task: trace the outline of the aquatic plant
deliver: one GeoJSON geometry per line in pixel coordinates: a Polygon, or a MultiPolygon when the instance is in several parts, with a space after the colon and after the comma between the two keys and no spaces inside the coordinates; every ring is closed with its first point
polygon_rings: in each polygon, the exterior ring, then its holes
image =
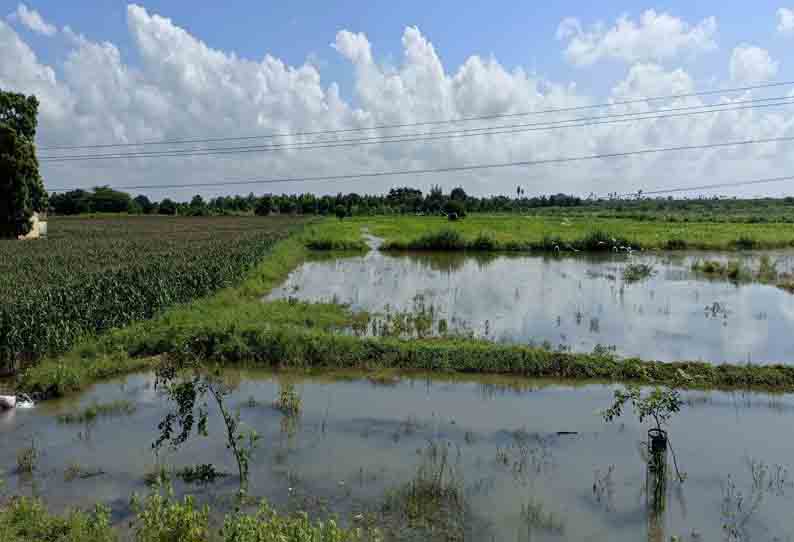
{"type": "Polygon", "coordinates": [[[302,401],[301,397],[296,390],[294,383],[286,381],[280,384],[278,397],[273,406],[288,416],[296,416],[300,414],[302,406],[302,401]]]}
{"type": "Polygon", "coordinates": [[[628,283],[635,283],[646,279],[650,277],[655,273],[653,265],[642,263],[632,263],[625,266],[623,270],[623,280],[628,283]]]}
{"type": "Polygon", "coordinates": [[[95,403],[78,412],[59,415],[57,419],[59,423],[68,424],[72,424],[92,422],[99,417],[104,417],[124,415],[130,415],[134,413],[137,408],[135,404],[127,400],[117,400],[106,403],[95,403]]]}
{"type": "Polygon", "coordinates": [[[35,439],[31,439],[31,443],[30,446],[24,447],[18,451],[16,460],[17,466],[17,471],[19,474],[30,475],[37,469],[40,453],[36,445],[35,439]]]}
{"type": "Polygon", "coordinates": [[[530,498],[528,502],[521,505],[521,519],[531,531],[538,531],[547,533],[558,536],[564,535],[565,529],[565,523],[563,519],[554,515],[553,513],[545,511],[543,502],[535,498],[530,498]]]}
{"type": "Polygon", "coordinates": [[[212,464],[198,464],[200,465],[187,466],[181,469],[175,470],[175,475],[184,482],[190,484],[194,483],[204,485],[213,483],[219,478],[227,476],[227,474],[216,470],[212,464]]]}
{"type": "Polygon", "coordinates": [[[85,468],[77,462],[73,462],[65,469],[64,476],[64,482],[71,482],[77,479],[85,479],[90,478],[104,474],[103,470],[98,468],[92,469],[85,468]]]}

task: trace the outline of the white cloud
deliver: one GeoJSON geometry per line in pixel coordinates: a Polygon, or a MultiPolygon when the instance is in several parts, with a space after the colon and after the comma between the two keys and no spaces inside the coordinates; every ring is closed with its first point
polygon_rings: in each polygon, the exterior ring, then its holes
{"type": "MultiPolygon", "coordinates": [[[[8,24],[0,23],[0,88],[38,94],[41,102],[38,144],[88,144],[330,130],[543,110],[603,102],[605,98],[581,94],[574,83],[560,84],[534,76],[520,68],[508,70],[494,57],[471,56],[456,68],[443,65],[433,44],[415,27],[406,28],[402,37],[403,56],[387,67],[378,61],[365,34],[341,30],[331,46],[348,61],[354,74],[355,104],[343,99],[336,84],[323,81],[319,68],[309,63],[294,67],[268,54],[257,61],[212,48],[168,19],[131,4],[126,12],[134,64],[111,42],[95,42],[66,27],[62,65],[48,67],[8,24]]],[[[308,176],[504,162],[616,152],[653,146],[699,144],[745,138],[794,135],[794,116],[785,110],[766,109],[565,129],[322,150],[254,153],[216,156],[53,163],[41,163],[48,187],[88,187],[96,184],[149,185],[241,179],[308,176]]],[[[425,189],[436,182],[448,189],[461,184],[472,193],[514,193],[518,183],[529,192],[631,192],[643,188],[773,176],[794,169],[794,154],[747,146],[732,150],[648,155],[628,159],[580,162],[563,166],[479,170],[475,172],[322,183],[233,186],[201,190],[207,196],[246,190],[381,193],[396,185],[415,185],[425,189]]],[[[701,89],[684,69],[668,69],[650,61],[632,65],[622,80],[613,83],[609,99],[621,101],[638,97],[687,93],[701,89]]],[[[655,111],[675,104],[655,101],[588,112],[505,119],[487,125],[510,125],[626,111],[655,111]]],[[[196,189],[150,191],[151,196],[188,198],[196,189]]],[[[454,129],[455,126],[406,128],[401,134],[454,129]]],[[[394,135],[396,130],[373,130],[365,135],[394,135]]],[[[268,143],[272,140],[254,140],[229,145],[268,143]]],[[[699,98],[687,98],[686,104],[702,104],[699,98]]],[[[306,140],[294,136],[278,142],[306,140]]]]}
{"type": "Polygon", "coordinates": [[[615,59],[628,62],[659,61],[673,58],[683,54],[692,56],[717,49],[716,41],[717,23],[715,17],[709,17],[693,26],[681,19],[665,13],[658,13],[652,9],[643,12],[637,22],[624,15],[617,20],[615,25],[607,29],[603,23],[595,23],[586,30],[577,18],[566,18],[559,25],[556,36],[558,40],[568,42],[565,52],[566,58],[572,63],[582,66],[591,65],[603,59],[615,59]]]}
{"type": "Polygon", "coordinates": [[[20,3],[17,7],[16,11],[9,15],[10,20],[17,20],[34,32],[47,36],[54,36],[57,32],[57,28],[53,25],[46,22],[36,10],[30,9],[24,4],[20,3]]]}
{"type": "Polygon", "coordinates": [[[754,84],[764,82],[770,80],[777,74],[778,68],[778,62],[773,60],[768,52],[764,49],[754,46],[744,44],[734,48],[730,61],[730,72],[732,80],[742,84],[754,84]]]}
{"type": "Polygon", "coordinates": [[[781,8],[777,10],[778,20],[778,24],[777,29],[779,33],[786,34],[794,34],[794,9],[785,8],[781,8]]]}

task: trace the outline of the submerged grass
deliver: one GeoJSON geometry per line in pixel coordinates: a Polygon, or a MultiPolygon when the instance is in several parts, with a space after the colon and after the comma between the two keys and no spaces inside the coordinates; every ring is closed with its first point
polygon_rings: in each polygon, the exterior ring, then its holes
{"type": "Polygon", "coordinates": [[[87,423],[95,420],[99,417],[105,417],[125,415],[132,415],[136,410],[136,405],[130,401],[124,400],[118,400],[106,403],[95,403],[78,412],[59,415],[57,419],[59,423],[70,424],[87,423]]]}
{"type": "Polygon", "coordinates": [[[708,278],[728,279],[734,282],[749,282],[753,281],[761,283],[774,285],[790,293],[794,293],[794,273],[778,273],[775,262],[767,255],[763,255],[760,259],[759,267],[754,271],[737,260],[722,262],[714,260],[707,260],[697,261],[691,265],[692,271],[708,278]]]}
{"type": "MultiPolygon", "coordinates": [[[[367,315],[353,313],[349,307],[332,303],[305,303],[292,300],[263,301],[263,297],[309,256],[306,240],[317,236],[317,231],[308,231],[279,242],[241,285],[223,290],[210,297],[170,309],[155,319],[130,325],[86,342],[63,357],[46,360],[23,373],[18,383],[19,389],[46,397],[59,396],[81,389],[96,379],[153,367],[164,354],[180,351],[189,343],[198,357],[227,364],[236,363],[267,367],[397,369],[416,369],[436,371],[483,372],[543,377],[619,380],[641,383],[678,382],[680,370],[689,375],[692,387],[759,388],[794,392],[794,366],[776,365],[714,365],[702,362],[661,363],[634,358],[622,359],[602,350],[592,353],[562,352],[535,346],[499,344],[465,337],[402,339],[395,337],[354,337],[339,331],[366,326],[367,315]]],[[[396,219],[369,219],[373,222],[329,221],[322,224],[331,230],[329,235],[360,239],[360,226],[366,223],[373,234],[381,234],[380,226],[400,224],[396,219]]],[[[603,242],[606,234],[594,234],[584,238],[589,246],[603,242]]],[[[455,243],[456,236],[449,236],[445,242],[455,243]]],[[[409,229],[413,219],[406,219],[409,229]]]]}

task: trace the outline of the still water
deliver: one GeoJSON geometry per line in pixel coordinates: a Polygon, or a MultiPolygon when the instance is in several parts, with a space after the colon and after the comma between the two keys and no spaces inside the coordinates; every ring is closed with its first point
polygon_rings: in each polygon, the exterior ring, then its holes
{"type": "MultiPolygon", "coordinates": [[[[378,334],[379,324],[394,320],[394,314],[421,312],[433,321],[429,333],[460,333],[502,342],[544,344],[579,351],[592,351],[596,345],[614,346],[618,354],[662,361],[701,360],[717,363],[765,363],[794,361],[794,344],[790,334],[794,326],[794,296],[771,285],[753,283],[737,284],[724,280],[708,280],[691,272],[693,262],[706,259],[728,261],[725,253],[651,253],[578,257],[510,256],[468,256],[460,253],[386,254],[373,250],[365,256],[309,261],[293,272],[282,286],[273,291],[269,298],[294,298],[311,301],[334,301],[377,314],[368,333],[378,334]],[[631,284],[623,280],[623,270],[629,263],[653,265],[653,276],[631,284]]],[[[791,271],[794,261],[792,254],[767,252],[780,273],[791,271]]],[[[758,267],[759,253],[730,256],[741,259],[748,268],[758,267]]]]}
{"type": "MultiPolygon", "coordinates": [[[[469,541],[520,541],[575,540],[605,541],[670,540],[671,535],[687,541],[750,540],[762,541],[791,540],[794,529],[794,486],[789,468],[794,464],[794,434],[791,430],[794,396],[715,392],[686,392],[687,404],[668,429],[685,482],[668,481],[664,510],[654,515],[646,505],[645,427],[628,415],[609,425],[597,413],[609,404],[614,387],[498,377],[443,377],[412,374],[373,379],[361,374],[305,376],[229,370],[225,377],[237,388],[228,401],[263,438],[252,460],[251,494],[267,498],[280,510],[306,510],[315,515],[335,514],[347,525],[359,514],[370,514],[389,524],[386,502],[414,479],[421,468],[435,472],[429,449],[445,450],[447,479],[453,479],[461,502],[450,528],[469,541]],[[300,417],[289,419],[271,406],[281,384],[292,382],[304,403],[300,417]]],[[[5,470],[6,492],[40,494],[54,509],[104,502],[112,506],[114,522],[125,524],[131,492],[146,493],[143,476],[156,463],[150,447],[168,403],[152,386],[152,375],[140,374],[101,384],[71,400],[47,402],[32,410],[0,414],[0,469],[5,470]],[[58,422],[56,416],[99,402],[126,399],[137,406],[136,412],[69,426],[58,422]],[[16,456],[33,441],[41,456],[34,475],[15,474],[16,456]],[[66,481],[65,472],[75,464],[100,474],[66,481]]],[[[209,462],[232,474],[236,470],[223,441],[219,418],[213,417],[207,438],[194,438],[178,451],[160,455],[159,462],[179,466],[209,462]]],[[[175,484],[176,492],[193,492],[201,502],[228,503],[238,484],[235,476],[206,487],[175,484]]],[[[431,535],[392,517],[393,539],[433,540],[431,535]]]]}

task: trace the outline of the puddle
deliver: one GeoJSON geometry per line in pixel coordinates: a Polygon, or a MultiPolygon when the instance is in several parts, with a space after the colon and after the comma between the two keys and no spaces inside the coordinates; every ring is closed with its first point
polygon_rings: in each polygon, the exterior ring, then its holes
{"type": "MultiPolygon", "coordinates": [[[[715,392],[687,392],[687,404],[668,429],[680,466],[689,476],[683,484],[669,480],[663,512],[649,515],[646,503],[646,467],[642,454],[647,429],[628,415],[607,426],[597,413],[610,403],[614,386],[597,384],[580,385],[500,377],[434,377],[413,375],[370,381],[365,375],[289,377],[302,399],[302,414],[291,422],[271,406],[286,375],[236,371],[228,375],[238,386],[227,403],[240,408],[242,419],[263,436],[251,464],[251,494],[267,498],[281,510],[305,510],[318,516],[338,515],[346,524],[355,514],[381,514],[421,472],[434,472],[442,456],[460,497],[460,506],[448,512],[465,540],[486,541],[589,540],[593,541],[682,540],[728,540],[723,525],[741,525],[743,540],[782,540],[794,530],[792,473],[794,441],[789,415],[794,405],[794,396],[715,392]],[[736,508],[740,491],[745,508],[736,508]]],[[[150,448],[167,403],[153,390],[151,375],[137,375],[99,385],[72,400],[48,402],[36,409],[0,415],[0,468],[5,471],[6,493],[40,494],[55,510],[102,501],[111,505],[115,522],[124,523],[131,493],[147,491],[142,478],[155,462],[150,448]],[[84,424],[60,424],[56,417],[94,403],[127,400],[136,406],[132,414],[102,417],[84,424]],[[14,474],[17,453],[33,440],[40,456],[32,478],[14,474]],[[75,463],[103,474],[66,481],[65,472],[75,463]]],[[[177,452],[164,454],[159,460],[178,466],[212,462],[221,471],[236,472],[224,444],[219,418],[212,417],[207,438],[193,438],[177,452]]],[[[232,475],[208,487],[175,484],[176,493],[193,492],[201,502],[217,504],[235,493],[238,480],[232,475]]],[[[394,539],[429,539],[397,528],[394,539]]]]}
{"type": "MultiPolygon", "coordinates": [[[[269,299],[290,297],[310,301],[336,301],[376,315],[365,333],[372,335],[393,334],[407,336],[428,334],[455,333],[508,343],[549,345],[581,352],[591,351],[598,345],[615,347],[618,354],[664,361],[685,360],[739,363],[785,362],[794,359],[794,342],[787,337],[794,326],[794,296],[771,285],[752,283],[736,284],[723,280],[708,280],[690,271],[695,260],[711,259],[726,261],[739,258],[750,268],[759,266],[760,253],[731,255],[703,253],[612,254],[582,257],[562,257],[448,253],[387,255],[374,250],[363,256],[307,262],[291,274],[285,283],[270,294],[269,299]],[[655,272],[649,278],[629,284],[623,280],[623,270],[629,264],[650,264],[655,272]]],[[[768,252],[780,273],[794,269],[794,256],[784,253],[768,252]]]]}

